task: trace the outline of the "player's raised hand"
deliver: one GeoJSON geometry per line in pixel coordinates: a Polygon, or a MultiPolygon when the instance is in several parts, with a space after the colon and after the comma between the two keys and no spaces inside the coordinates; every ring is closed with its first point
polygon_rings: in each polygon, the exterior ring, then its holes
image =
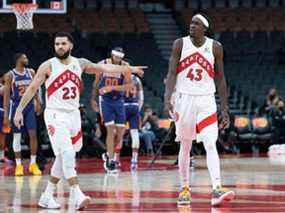
{"type": "Polygon", "coordinates": [[[22,112],[21,112],[17,110],[16,111],[14,118],[14,122],[15,126],[19,129],[21,128],[22,125],[23,127],[23,116],[22,112]]]}
{"type": "Polygon", "coordinates": [[[229,128],[230,122],[230,118],[228,110],[222,110],[221,113],[221,121],[219,125],[220,130],[221,129],[225,129],[229,128]]]}

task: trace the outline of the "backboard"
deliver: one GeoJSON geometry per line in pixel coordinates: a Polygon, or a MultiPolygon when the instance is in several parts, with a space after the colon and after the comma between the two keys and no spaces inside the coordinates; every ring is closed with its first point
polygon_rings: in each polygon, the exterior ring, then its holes
{"type": "Polygon", "coordinates": [[[11,6],[14,3],[31,3],[38,4],[38,9],[33,13],[38,14],[63,14],[67,12],[67,0],[24,0],[18,1],[20,0],[0,0],[0,13],[13,13],[11,6]]]}

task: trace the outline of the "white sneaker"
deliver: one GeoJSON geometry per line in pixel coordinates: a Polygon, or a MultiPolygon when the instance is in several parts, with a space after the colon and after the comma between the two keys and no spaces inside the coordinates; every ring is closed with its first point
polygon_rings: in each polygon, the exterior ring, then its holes
{"type": "Polygon", "coordinates": [[[82,192],[78,193],[73,192],[70,194],[69,201],[69,205],[70,205],[77,210],[83,210],[87,205],[91,202],[91,198],[89,196],[85,196],[82,192]]]}
{"type": "Polygon", "coordinates": [[[85,195],[83,196],[78,199],[77,200],[75,204],[75,209],[78,210],[82,210],[88,206],[86,205],[89,205],[91,201],[91,198],[89,196],[85,196],[85,195]]]}
{"type": "Polygon", "coordinates": [[[46,193],[43,193],[40,198],[39,202],[38,203],[39,206],[44,208],[51,209],[59,209],[61,206],[56,200],[54,196],[46,193]]]}

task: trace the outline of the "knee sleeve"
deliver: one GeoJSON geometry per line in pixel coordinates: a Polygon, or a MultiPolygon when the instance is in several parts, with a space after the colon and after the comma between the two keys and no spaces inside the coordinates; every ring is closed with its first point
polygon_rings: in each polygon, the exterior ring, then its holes
{"type": "Polygon", "coordinates": [[[16,133],[14,134],[13,135],[13,151],[16,152],[20,152],[21,150],[21,133],[16,133]]]}
{"type": "Polygon", "coordinates": [[[78,176],[75,170],[75,152],[72,148],[72,150],[68,150],[63,152],[62,155],[62,166],[63,174],[66,179],[70,179],[70,178],[78,176]]]}
{"type": "Polygon", "coordinates": [[[55,177],[59,179],[61,179],[61,177],[63,177],[62,161],[62,159],[61,155],[57,155],[54,162],[52,167],[51,170],[51,176],[55,177]]]}
{"type": "Polygon", "coordinates": [[[139,139],[139,134],[137,129],[131,129],[130,132],[132,140],[132,148],[135,149],[139,149],[140,142],[139,139]]]}

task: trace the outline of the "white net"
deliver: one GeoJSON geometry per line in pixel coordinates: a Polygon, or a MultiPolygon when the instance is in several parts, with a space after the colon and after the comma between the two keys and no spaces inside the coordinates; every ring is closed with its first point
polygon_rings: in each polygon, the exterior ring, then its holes
{"type": "Polygon", "coordinates": [[[37,5],[35,4],[21,4],[17,3],[19,4],[14,4],[13,3],[12,8],[17,20],[17,30],[32,30],[34,26],[33,25],[33,16],[34,12],[37,8],[37,5]]]}

